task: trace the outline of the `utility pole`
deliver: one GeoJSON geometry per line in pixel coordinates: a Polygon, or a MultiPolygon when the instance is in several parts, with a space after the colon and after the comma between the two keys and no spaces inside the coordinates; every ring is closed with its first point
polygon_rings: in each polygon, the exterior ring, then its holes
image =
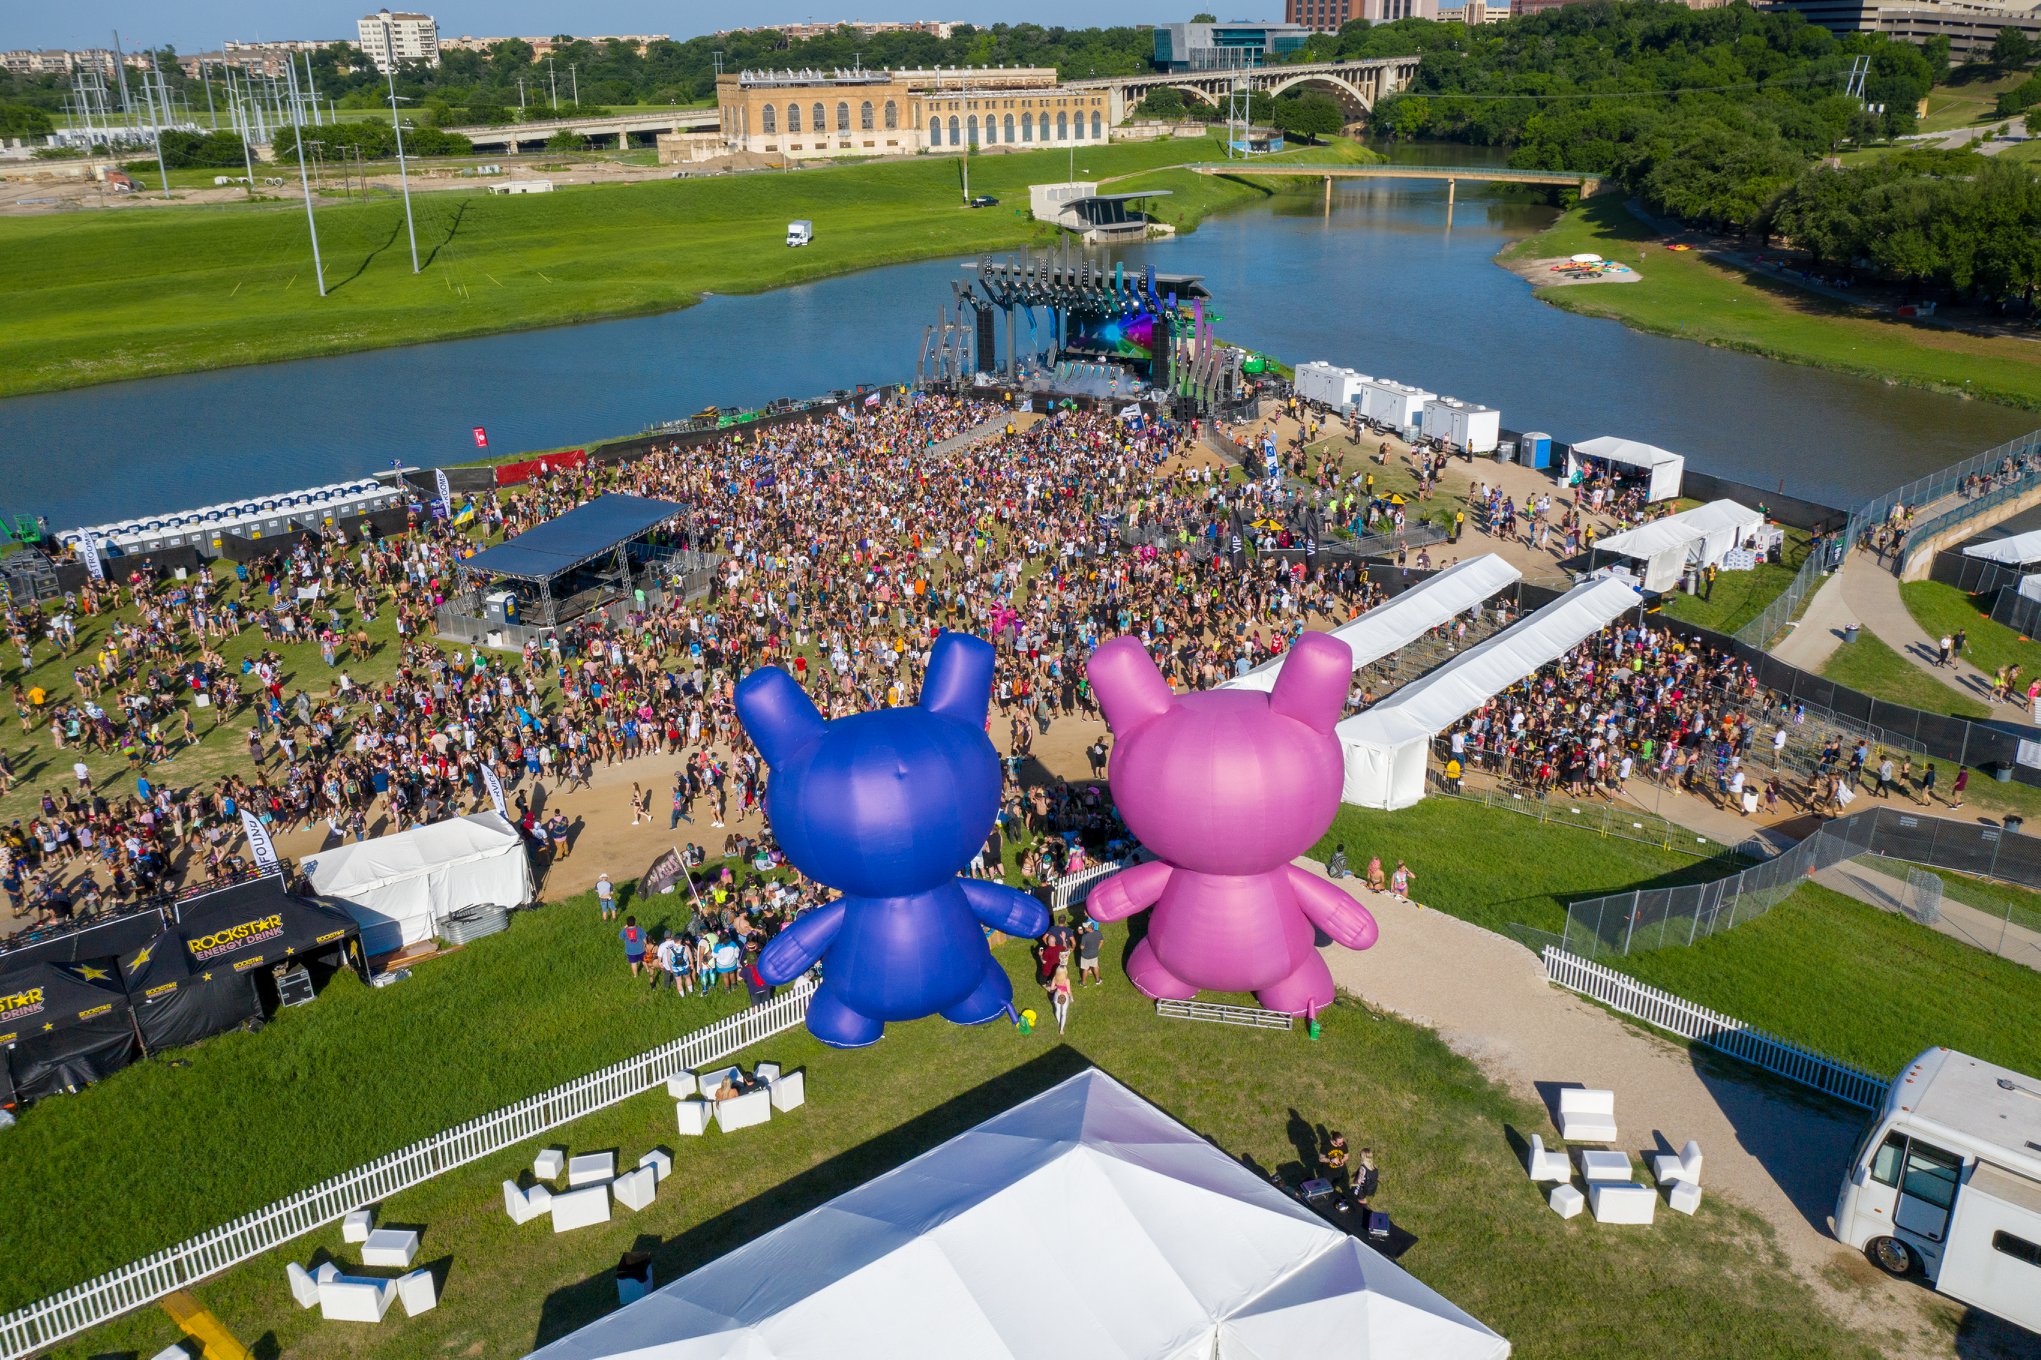
{"type": "Polygon", "coordinates": [[[556,114],[558,109],[556,70],[554,59],[549,55],[548,62],[549,83],[551,104],[552,109],[556,114]]]}
{"type": "Polygon", "coordinates": [[[125,58],[120,43],[117,30],[113,30],[114,51],[116,60],[116,68],[121,98],[121,110],[124,115],[131,115],[133,111],[125,74],[125,58]]]}
{"type": "MultiPolygon", "coordinates": [[[[400,175],[414,275],[420,272],[411,203],[408,193],[408,172],[406,168],[402,136],[402,128],[394,82],[394,60],[389,67],[389,94],[400,175]]],[[[384,21],[386,46],[393,44],[389,23],[384,21]]]]}
{"type": "Polygon", "coordinates": [[[517,80],[520,101],[519,105],[520,113],[524,112],[526,108],[526,102],[525,79],[524,75],[518,75],[517,80]]]}
{"type": "Polygon", "coordinates": [[[253,139],[235,102],[233,72],[230,66],[226,71],[227,87],[227,97],[231,114],[236,122],[242,124],[240,130],[244,151],[244,164],[247,174],[247,196],[251,201],[254,197],[255,178],[252,165],[252,143],[253,139]]]}
{"type": "Polygon", "coordinates": [[[570,78],[572,103],[578,110],[580,103],[578,96],[578,64],[570,63],[570,78]]]}
{"type": "Polygon", "coordinates": [[[161,179],[163,197],[167,200],[170,196],[167,180],[167,174],[161,146],[161,134],[163,123],[167,116],[167,93],[164,89],[160,69],[156,66],[155,55],[151,52],[151,67],[155,75],[155,93],[150,95],[150,83],[146,72],[143,79],[145,95],[149,95],[149,108],[151,121],[153,125],[153,141],[161,179]],[[157,112],[157,104],[159,96],[166,107],[160,117],[157,112]]]}
{"type": "Polygon", "coordinates": [[[217,131],[217,115],[214,104],[210,80],[206,67],[206,63],[202,60],[200,64],[200,75],[201,81],[204,86],[208,105],[208,124],[217,131]]]}
{"type": "MultiPolygon", "coordinates": [[[[323,266],[320,258],[316,230],[316,222],[305,158],[305,139],[300,128],[295,135],[301,175],[301,188],[305,202],[318,290],[322,298],[326,296],[326,289],[323,278],[323,266]]],[[[295,64],[286,62],[286,73],[294,99],[296,94],[295,64]]]]}

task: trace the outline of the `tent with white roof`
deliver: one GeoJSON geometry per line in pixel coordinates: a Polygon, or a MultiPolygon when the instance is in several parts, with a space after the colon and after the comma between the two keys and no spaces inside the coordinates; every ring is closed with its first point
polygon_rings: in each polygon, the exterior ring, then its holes
{"type": "Polygon", "coordinates": [[[1660,593],[1676,586],[1686,566],[1719,566],[1727,553],[1764,525],[1763,513],[1724,498],[1612,535],[1594,544],[1594,555],[1611,554],[1642,562],[1643,590],[1660,593]]]}
{"type": "Polygon", "coordinates": [[[1092,1068],[531,1354],[532,1360],[1066,1360],[1076,1357],[1248,1360],[1337,1355],[1355,1360],[1504,1360],[1511,1344],[1393,1263],[1334,1227],[1114,1079],[1092,1068]],[[1046,1223],[1060,1224],[1076,1250],[1027,1251],[1046,1223]]]}
{"type": "Polygon", "coordinates": [[[1603,436],[1571,445],[1567,455],[1566,472],[1569,482],[1581,471],[1583,459],[1591,458],[1632,468],[1649,479],[1648,502],[1675,498],[1679,495],[1684,465],[1683,456],[1643,442],[1610,436],[1603,436]]]}
{"type": "Polygon", "coordinates": [[[1402,687],[1381,703],[1340,723],[1336,730],[1345,752],[1344,801],[1361,806],[1392,810],[1412,806],[1424,797],[1427,750],[1430,739],[1493,697],[1518,684],[1640,603],[1640,594],[1619,579],[1602,578],[1584,584],[1418,680],[1402,687]]]}
{"type": "Polygon", "coordinates": [[[315,896],[345,910],[360,925],[363,951],[373,956],[433,939],[443,918],[466,907],[485,904],[513,907],[533,900],[535,883],[521,833],[504,818],[492,811],[425,824],[404,832],[324,849],[301,863],[315,896]]]}
{"type": "Polygon", "coordinates": [[[1965,556],[2009,565],[2024,566],[2041,561],[2041,531],[2030,531],[1967,546],[1962,550],[1965,556]]]}
{"type": "MultiPolygon", "coordinates": [[[[1488,554],[1453,565],[1332,631],[1330,635],[1348,644],[1355,672],[1417,640],[1431,630],[1472,609],[1522,578],[1520,571],[1496,554],[1488,554]]],[[[1244,674],[1221,684],[1219,688],[1271,691],[1284,657],[1280,654],[1244,674]]]]}

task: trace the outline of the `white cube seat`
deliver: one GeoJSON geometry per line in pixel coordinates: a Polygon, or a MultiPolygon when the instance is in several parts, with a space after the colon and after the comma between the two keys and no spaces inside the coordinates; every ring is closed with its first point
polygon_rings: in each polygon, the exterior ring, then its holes
{"type": "Polygon", "coordinates": [[[562,1149],[549,1148],[542,1151],[534,1158],[533,1173],[536,1179],[543,1181],[557,1180],[563,1173],[567,1165],[566,1154],[562,1149]]]}
{"type": "Polygon", "coordinates": [[[1568,1182],[1571,1177],[1571,1171],[1564,1152],[1546,1149],[1541,1135],[1531,1134],[1526,1159],[1527,1174],[1535,1182],[1568,1182]]]}
{"type": "Polygon", "coordinates": [[[678,1133],[687,1136],[699,1136],[705,1133],[711,1117],[711,1107],[707,1102],[697,1099],[689,1099],[676,1102],[678,1133]]]}
{"type": "Polygon", "coordinates": [[[615,1158],[612,1152],[574,1156],[567,1165],[567,1180],[570,1188],[577,1188],[611,1180],[615,1178],[615,1158]]]}
{"type": "Polygon", "coordinates": [[[361,1243],[367,1240],[372,1230],[373,1216],[371,1210],[361,1209],[347,1213],[342,1220],[342,1231],[343,1241],[350,1243],[361,1243]]]}
{"type": "Polygon", "coordinates": [[[1613,1224],[1648,1225],[1653,1221],[1658,1200],[1655,1191],[1648,1187],[1634,1183],[1595,1182],[1588,1187],[1588,1196],[1591,1210],[1598,1223],[1613,1224]]]}
{"type": "Polygon", "coordinates": [[[1679,1154],[1659,1154],[1652,1159],[1655,1181],[1662,1185],[1674,1181],[1685,1181],[1699,1186],[1703,1159],[1699,1143],[1689,1139],[1679,1154]]]}
{"type": "Polygon", "coordinates": [[[417,1231],[382,1228],[371,1233],[362,1247],[361,1256],[364,1265],[388,1268],[410,1269],[420,1245],[417,1231]]]}
{"type": "Polygon", "coordinates": [[[550,1206],[554,1233],[558,1233],[609,1221],[611,1214],[609,1184],[602,1183],[582,1188],[570,1190],[552,1196],[550,1206]]]}
{"type": "Polygon", "coordinates": [[[1620,1151],[1597,1149],[1580,1149],[1575,1153],[1584,1180],[1591,1184],[1598,1182],[1628,1182],[1632,1180],[1632,1166],[1628,1154],[1620,1151]]]}
{"type": "Polygon", "coordinates": [[[183,1343],[179,1342],[166,1346],[149,1360],[193,1360],[192,1353],[183,1343]]]}
{"type": "Polygon", "coordinates": [[[805,1103],[805,1070],[798,1070],[778,1077],[766,1089],[773,1110],[783,1112],[797,1108],[805,1103]]]}
{"type": "Polygon", "coordinates": [[[1579,1088],[1567,1088],[1560,1091],[1558,1126],[1562,1137],[1569,1142],[1609,1143],[1617,1139],[1617,1129],[1614,1114],[1614,1092],[1606,1090],[1579,1088]]]}
{"type": "Polygon", "coordinates": [[[667,1094],[677,1100],[698,1094],[699,1086],[696,1076],[690,1072],[682,1072],[669,1077],[666,1081],[667,1094]]]}
{"type": "Polygon", "coordinates": [[[651,1168],[654,1172],[656,1180],[663,1181],[672,1171],[672,1155],[663,1149],[653,1149],[642,1156],[637,1164],[641,1168],[651,1168]]]}
{"type": "Polygon", "coordinates": [[[396,1297],[396,1281],[343,1277],[318,1285],[319,1299],[322,1316],[328,1320],[374,1323],[381,1321],[396,1297]]]}
{"type": "Polygon", "coordinates": [[[1563,1183],[1553,1187],[1548,1197],[1548,1202],[1553,1211],[1563,1218],[1568,1219],[1575,1217],[1582,1213],[1586,1204],[1586,1198],[1578,1188],[1569,1183],[1563,1183]]]}
{"type": "Polygon", "coordinates": [[[287,1264],[287,1278],[292,1297],[301,1308],[309,1308],[318,1303],[318,1286],[312,1275],[302,1266],[294,1261],[287,1264]]]}
{"type": "Polygon", "coordinates": [[[769,1090],[757,1090],[744,1095],[714,1102],[715,1119],[720,1130],[725,1133],[769,1122],[771,1115],[771,1103],[769,1090]]]}
{"type": "Polygon", "coordinates": [[[616,1202],[635,1212],[648,1208],[655,1198],[658,1179],[657,1173],[652,1167],[642,1166],[616,1178],[610,1187],[616,1202]]]}
{"type": "Polygon", "coordinates": [[[437,1302],[435,1282],[431,1273],[423,1269],[416,1269],[398,1278],[395,1282],[398,1299],[404,1306],[407,1316],[417,1316],[436,1307],[437,1302]]]}
{"type": "Polygon", "coordinates": [[[1668,1207],[1674,1211],[1686,1215],[1692,1215],[1698,1208],[1701,1201],[1701,1190],[1697,1184],[1684,1180],[1675,1180],[1670,1183],[1667,1194],[1668,1207]]]}
{"type": "Polygon", "coordinates": [[[760,1062],[754,1066],[753,1074],[756,1080],[769,1083],[779,1078],[783,1069],[778,1063],[760,1062]]]}

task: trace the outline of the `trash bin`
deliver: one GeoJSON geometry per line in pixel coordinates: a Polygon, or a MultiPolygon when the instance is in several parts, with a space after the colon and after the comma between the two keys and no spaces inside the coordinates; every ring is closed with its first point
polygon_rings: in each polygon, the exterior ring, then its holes
{"type": "Polygon", "coordinates": [[[2003,830],[2006,835],[2019,835],[2022,831],[2024,820],[2020,815],[2007,815],[2003,821],[2003,830]]]}
{"type": "Polygon", "coordinates": [[[1857,642],[1861,625],[1855,623],[1850,623],[1845,626],[1843,640],[1847,644],[1857,642]]]}
{"type": "Polygon", "coordinates": [[[1999,761],[1994,763],[1993,770],[1993,776],[1997,782],[2008,783],[2012,781],[2014,772],[2012,763],[2007,761],[1999,761]]]}
{"type": "Polygon", "coordinates": [[[1690,566],[1684,569],[1682,577],[1682,587],[1685,593],[1691,596],[1700,594],[1700,568],[1690,566]]]}
{"type": "Polygon", "coordinates": [[[627,1305],[645,1296],[653,1286],[650,1254],[639,1250],[622,1253],[615,1273],[619,1304],[627,1305]]]}

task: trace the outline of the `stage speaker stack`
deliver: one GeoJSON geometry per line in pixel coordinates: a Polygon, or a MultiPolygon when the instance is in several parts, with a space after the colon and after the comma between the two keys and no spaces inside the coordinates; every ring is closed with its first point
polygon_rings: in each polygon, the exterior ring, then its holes
{"type": "Polygon", "coordinates": [[[977,336],[976,365],[979,372],[993,372],[996,368],[996,350],[995,319],[992,311],[988,306],[976,309],[977,336]]]}

